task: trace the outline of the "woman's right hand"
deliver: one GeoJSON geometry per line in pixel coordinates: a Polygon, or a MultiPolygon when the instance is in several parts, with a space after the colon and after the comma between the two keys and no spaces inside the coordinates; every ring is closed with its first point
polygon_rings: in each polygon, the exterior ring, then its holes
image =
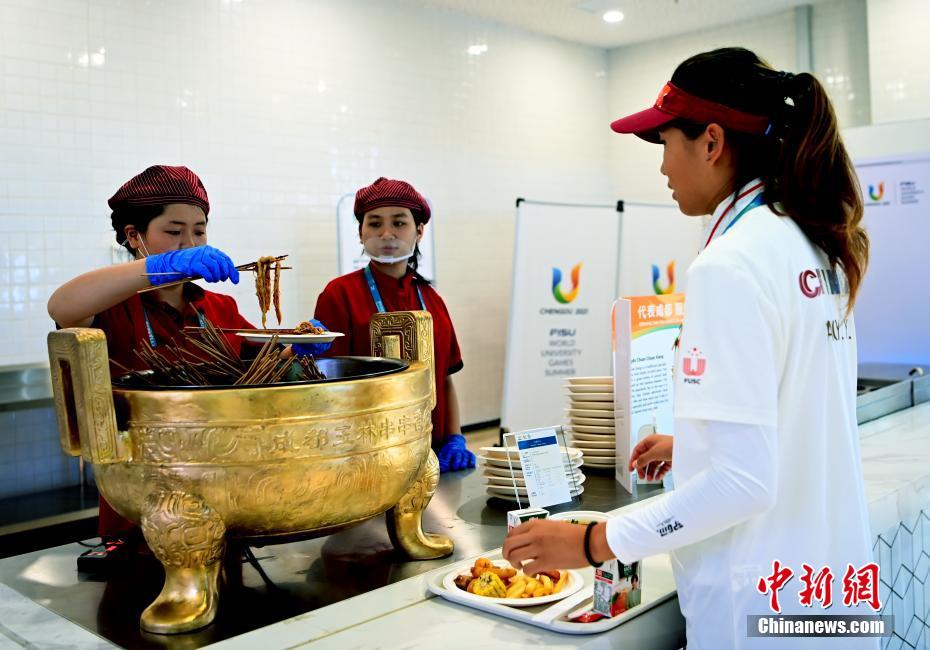
{"type": "Polygon", "coordinates": [[[201,276],[208,282],[220,282],[228,279],[235,283],[239,282],[239,273],[231,259],[222,251],[208,245],[171,251],[146,257],[146,270],[150,275],[149,280],[152,285],[156,286],[191,276],[201,276]]]}
{"type": "Polygon", "coordinates": [[[660,480],[671,470],[672,466],[673,436],[661,434],[651,434],[639,442],[635,447],[631,455],[628,470],[637,472],[639,479],[660,480]]]}

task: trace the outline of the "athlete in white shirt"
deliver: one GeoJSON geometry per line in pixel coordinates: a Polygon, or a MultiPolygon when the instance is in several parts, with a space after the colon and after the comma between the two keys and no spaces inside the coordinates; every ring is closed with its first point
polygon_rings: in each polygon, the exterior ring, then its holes
{"type": "MultiPolygon", "coordinates": [[[[680,65],[652,108],[614,122],[612,129],[664,145],[662,170],[683,213],[692,216],[712,214],[700,254],[689,269],[685,319],[675,369],[676,437],[652,435],[634,449],[630,469],[651,477],[662,476],[674,465],[676,489],[633,514],[588,527],[538,519],[515,528],[504,543],[504,556],[513,563],[526,562],[525,571],[584,566],[614,558],[628,564],[653,554],[671,552],[680,605],[686,619],[688,648],[878,648],[877,637],[793,637],[776,639],[750,636],[750,615],[774,616],[771,586],[779,568],[793,572],[778,594],[779,615],[875,615],[869,604],[844,605],[845,586],[865,584],[872,557],[856,420],[856,341],[851,309],[867,263],[868,241],[861,226],[862,199],[825,90],[812,75],[776,72],[745,48],[728,48],[696,55],[680,65]],[[809,582],[832,585],[832,604],[825,609],[826,592],[812,592],[809,604],[800,602],[806,568],[809,582]]],[[[864,600],[870,595],[859,589],[854,600],[864,600]]]]}

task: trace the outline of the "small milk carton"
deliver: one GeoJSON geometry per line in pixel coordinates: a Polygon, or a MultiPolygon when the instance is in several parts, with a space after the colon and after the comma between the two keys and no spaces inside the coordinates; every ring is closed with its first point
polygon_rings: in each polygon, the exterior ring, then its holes
{"type": "Polygon", "coordinates": [[[531,519],[547,519],[549,516],[549,512],[541,508],[525,508],[523,509],[508,511],[507,516],[508,533],[515,527],[531,519]]]}
{"type": "Polygon", "coordinates": [[[615,559],[606,562],[595,571],[593,611],[601,614],[606,617],[618,616],[641,603],[640,568],[639,561],[630,565],[626,565],[615,559]]]}

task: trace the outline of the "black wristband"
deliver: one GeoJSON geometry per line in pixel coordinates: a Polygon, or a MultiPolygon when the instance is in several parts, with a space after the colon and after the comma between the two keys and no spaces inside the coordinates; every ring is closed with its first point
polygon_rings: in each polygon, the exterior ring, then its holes
{"type": "Polygon", "coordinates": [[[586,559],[591,566],[597,568],[603,565],[603,562],[595,562],[590,550],[590,539],[593,528],[599,522],[592,522],[587,525],[584,537],[584,552],[586,559]]]}

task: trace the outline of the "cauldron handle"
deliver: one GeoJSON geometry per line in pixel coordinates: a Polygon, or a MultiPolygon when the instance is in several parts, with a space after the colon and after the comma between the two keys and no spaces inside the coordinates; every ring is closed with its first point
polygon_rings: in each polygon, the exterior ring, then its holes
{"type": "MultiPolygon", "coordinates": [[[[419,361],[427,365],[432,369],[434,362],[434,347],[432,318],[428,311],[400,311],[373,314],[370,323],[371,356],[399,359],[411,362],[419,361]]],[[[435,380],[435,372],[429,372],[432,396],[431,408],[435,408],[436,401],[435,380]]]]}
{"type": "Polygon", "coordinates": [[[94,463],[118,462],[117,430],[105,333],[101,330],[88,328],[70,328],[49,333],[47,339],[52,387],[61,443],[64,452],[73,456],[83,455],[85,459],[94,463]]]}

